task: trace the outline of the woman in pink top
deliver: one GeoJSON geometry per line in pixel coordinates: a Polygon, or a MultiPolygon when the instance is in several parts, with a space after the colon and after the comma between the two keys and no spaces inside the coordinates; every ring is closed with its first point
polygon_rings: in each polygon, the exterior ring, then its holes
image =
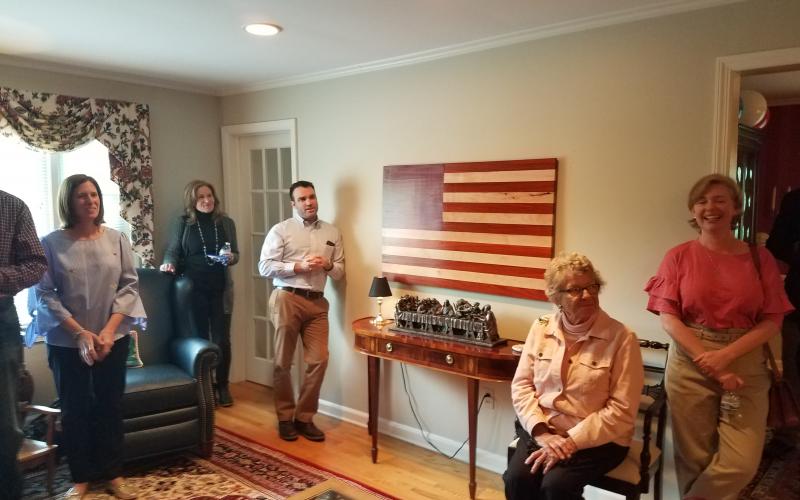
{"type": "Polygon", "coordinates": [[[538,318],[530,328],[511,387],[512,400],[518,419],[517,434],[521,439],[504,475],[506,499],[546,499],[561,500],[580,499],[584,486],[614,468],[624,460],[634,432],[634,424],[643,383],[643,366],[637,338],[625,325],[609,317],[599,306],[598,294],[604,283],[590,261],[583,254],[561,254],[551,261],[545,273],[546,294],[559,311],[538,318]]]}
{"type": "Polygon", "coordinates": [[[666,387],[671,409],[676,468],[680,492],[684,499],[735,499],[757,471],[764,440],[770,383],[763,347],[770,338],[779,333],[784,314],[792,310],[785,293],[775,260],[765,248],[750,249],[747,243],[736,239],[732,232],[741,214],[742,196],[736,182],[725,176],[713,174],[701,178],[690,191],[688,201],[692,226],[699,231],[699,237],[670,249],[665,256],[656,275],[650,279],[645,289],[650,296],[647,308],[660,316],[662,326],[673,340],[666,373],[666,387]]]}

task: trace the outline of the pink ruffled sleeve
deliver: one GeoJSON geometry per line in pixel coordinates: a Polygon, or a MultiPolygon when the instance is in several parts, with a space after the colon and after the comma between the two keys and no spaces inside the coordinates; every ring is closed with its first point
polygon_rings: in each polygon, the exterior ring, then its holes
{"type": "Polygon", "coordinates": [[[779,269],[775,260],[771,253],[763,247],[759,247],[759,257],[761,268],[761,278],[764,295],[764,304],[761,314],[787,314],[793,311],[794,309],[786,294],[783,281],[780,274],[779,269]]]}
{"type": "Polygon", "coordinates": [[[681,312],[680,290],[677,278],[677,267],[673,256],[668,254],[663,260],[658,270],[657,274],[649,279],[644,289],[649,295],[647,310],[655,314],[666,313],[674,314],[680,316],[681,312]]]}

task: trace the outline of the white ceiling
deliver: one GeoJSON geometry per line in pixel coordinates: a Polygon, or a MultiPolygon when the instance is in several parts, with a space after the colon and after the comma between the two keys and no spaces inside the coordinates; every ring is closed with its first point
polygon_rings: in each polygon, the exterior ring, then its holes
{"type": "Polygon", "coordinates": [[[745,89],[755,90],[763,94],[770,106],[777,105],[800,104],[800,70],[789,70],[780,72],[743,76],[740,88],[745,89]]]}
{"type": "Polygon", "coordinates": [[[222,95],[322,79],[400,65],[565,33],[736,2],[740,0],[19,0],[0,0],[0,62],[222,95]],[[246,34],[241,27],[249,22],[273,22],[285,28],[280,36],[259,39],[246,34]]]}

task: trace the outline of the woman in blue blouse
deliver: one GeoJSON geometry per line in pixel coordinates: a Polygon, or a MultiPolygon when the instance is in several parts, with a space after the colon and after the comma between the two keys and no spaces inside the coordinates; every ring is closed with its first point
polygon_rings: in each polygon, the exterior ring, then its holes
{"type": "Polygon", "coordinates": [[[138,277],[134,267],[132,251],[126,236],[103,225],[103,207],[101,190],[93,177],[77,174],[67,178],[61,185],[58,202],[62,228],[47,235],[42,241],[48,263],[48,270],[34,290],[36,305],[33,319],[28,330],[29,341],[39,335],[47,336],[48,359],[61,403],[63,442],[74,484],[64,498],[77,499],[85,495],[91,481],[107,481],[107,491],[124,500],[137,497],[122,478],[123,436],[121,401],[125,384],[126,361],[130,340],[129,333],[133,325],[144,326],[146,315],[138,294],[138,277]]]}

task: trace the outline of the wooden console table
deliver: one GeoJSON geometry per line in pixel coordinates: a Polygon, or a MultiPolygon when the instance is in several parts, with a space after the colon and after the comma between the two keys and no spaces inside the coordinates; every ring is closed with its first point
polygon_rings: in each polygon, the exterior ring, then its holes
{"type": "Polygon", "coordinates": [[[479,397],[479,381],[511,381],[520,357],[512,352],[511,346],[521,342],[509,340],[506,345],[492,348],[473,345],[424,336],[389,331],[389,324],[378,328],[370,322],[371,318],[362,318],[353,322],[356,350],[367,355],[369,407],[368,431],[372,438],[372,461],[376,464],[378,451],[377,444],[378,438],[380,359],[395,360],[465,377],[467,384],[467,408],[469,443],[469,490],[471,499],[475,498],[476,485],[475,476],[475,452],[477,429],[477,417],[479,397]]]}

